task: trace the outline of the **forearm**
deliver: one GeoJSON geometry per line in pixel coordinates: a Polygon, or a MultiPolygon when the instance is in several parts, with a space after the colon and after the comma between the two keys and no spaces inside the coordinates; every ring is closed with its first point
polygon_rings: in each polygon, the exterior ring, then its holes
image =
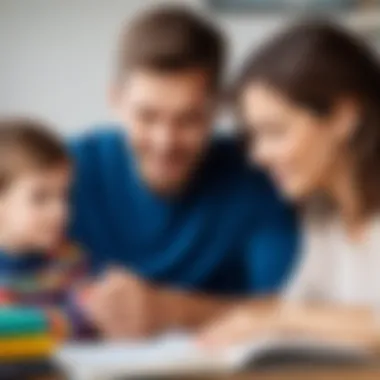
{"type": "Polygon", "coordinates": [[[293,333],[309,335],[335,340],[338,339],[342,341],[378,345],[380,344],[380,324],[379,315],[371,309],[367,307],[341,306],[321,304],[293,303],[274,298],[270,299],[252,300],[247,303],[252,315],[264,315],[267,319],[272,321],[274,329],[288,333],[293,333]]]}
{"type": "Polygon", "coordinates": [[[326,305],[304,305],[288,305],[284,307],[281,313],[282,325],[287,329],[291,331],[293,330],[302,333],[334,340],[338,339],[343,341],[374,346],[378,346],[380,342],[380,325],[377,315],[371,309],[363,307],[350,307],[326,305]]]}
{"type": "Polygon", "coordinates": [[[354,307],[318,304],[292,303],[285,303],[278,301],[275,307],[271,310],[275,328],[280,332],[292,335],[301,335],[325,340],[338,341],[344,344],[351,344],[369,347],[377,350],[380,345],[380,326],[378,318],[375,312],[369,308],[363,307],[354,307]]]}
{"type": "Polygon", "coordinates": [[[165,300],[163,304],[165,305],[165,309],[171,311],[171,316],[170,325],[175,327],[196,328],[219,318],[233,309],[248,309],[254,314],[264,314],[270,316],[277,314],[281,303],[274,297],[267,296],[261,297],[226,297],[185,292],[181,291],[163,289],[161,290],[165,300]]]}
{"type": "Polygon", "coordinates": [[[272,334],[294,336],[302,336],[337,342],[344,344],[360,346],[379,351],[380,345],[380,322],[375,312],[366,307],[349,307],[317,304],[291,303],[275,298],[266,298],[262,299],[254,299],[243,302],[240,307],[227,314],[215,323],[209,325],[201,335],[203,341],[213,344],[231,344],[254,338],[256,336],[272,334]]]}
{"type": "Polygon", "coordinates": [[[191,328],[189,329],[196,328],[218,317],[226,312],[230,309],[246,302],[243,298],[239,299],[233,298],[193,293],[181,291],[165,289],[161,289],[161,293],[163,298],[163,305],[167,311],[168,323],[170,327],[191,328]]]}

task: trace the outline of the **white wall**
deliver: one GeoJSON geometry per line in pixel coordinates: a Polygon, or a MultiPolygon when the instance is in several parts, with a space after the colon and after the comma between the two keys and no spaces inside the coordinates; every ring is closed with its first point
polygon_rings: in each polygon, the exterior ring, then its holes
{"type": "MultiPolygon", "coordinates": [[[[134,15],[142,8],[151,6],[162,0],[0,0],[0,113],[20,113],[41,116],[55,123],[63,133],[70,133],[85,128],[93,123],[111,118],[106,105],[107,84],[111,74],[113,59],[118,33],[123,22],[134,15]]],[[[222,26],[230,40],[231,46],[231,67],[234,68],[248,52],[287,20],[278,16],[248,15],[228,15],[218,16],[209,12],[222,26]]],[[[351,22],[356,29],[365,31],[374,27],[377,31],[380,24],[380,12],[369,11],[360,15],[352,13],[351,22]]],[[[171,2],[187,3],[205,11],[202,0],[171,0],[171,2]]]]}
{"type": "MultiPolygon", "coordinates": [[[[111,73],[113,53],[119,29],[125,19],[132,16],[142,7],[157,3],[156,0],[0,0],[0,113],[20,113],[41,116],[55,123],[63,133],[69,133],[110,117],[107,109],[106,94],[107,83],[111,73]]],[[[235,61],[244,54],[246,50],[279,24],[279,20],[269,20],[247,18],[243,19],[233,16],[223,17],[219,20],[231,39],[235,61]]],[[[197,7],[203,2],[200,0],[186,0],[197,7]]]]}

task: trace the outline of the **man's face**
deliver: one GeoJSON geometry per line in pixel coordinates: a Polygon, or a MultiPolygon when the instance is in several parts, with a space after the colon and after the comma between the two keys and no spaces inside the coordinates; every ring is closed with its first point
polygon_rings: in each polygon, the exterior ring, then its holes
{"type": "Polygon", "coordinates": [[[134,152],[139,169],[148,186],[161,193],[174,193],[186,185],[204,152],[210,135],[214,102],[208,79],[201,70],[194,69],[175,73],[164,73],[147,70],[141,70],[131,73],[126,81],[114,91],[113,104],[118,117],[127,128],[129,140],[134,152]]]}

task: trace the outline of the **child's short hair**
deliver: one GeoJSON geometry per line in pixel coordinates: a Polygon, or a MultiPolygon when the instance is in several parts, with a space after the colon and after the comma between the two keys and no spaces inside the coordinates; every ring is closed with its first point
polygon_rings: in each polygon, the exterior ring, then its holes
{"type": "Polygon", "coordinates": [[[60,139],[43,123],[35,120],[24,118],[8,118],[4,119],[0,119],[0,192],[23,170],[30,169],[38,169],[47,170],[69,162],[69,155],[60,139]]]}

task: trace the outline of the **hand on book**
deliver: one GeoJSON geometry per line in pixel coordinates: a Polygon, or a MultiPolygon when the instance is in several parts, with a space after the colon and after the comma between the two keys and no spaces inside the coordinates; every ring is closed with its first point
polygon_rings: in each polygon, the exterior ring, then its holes
{"type": "Polygon", "coordinates": [[[280,330],[280,325],[278,315],[275,310],[270,308],[258,307],[254,309],[250,306],[244,305],[231,311],[204,328],[199,335],[199,341],[201,345],[213,347],[222,347],[239,343],[251,340],[255,338],[265,337],[280,330]]]}
{"type": "Polygon", "coordinates": [[[88,318],[95,324],[103,336],[110,339],[138,338],[150,335],[162,328],[165,323],[163,317],[167,311],[162,306],[162,299],[160,290],[129,272],[121,269],[113,269],[106,273],[104,277],[92,286],[91,292],[88,293],[86,301],[84,305],[88,318]]]}
{"type": "Polygon", "coordinates": [[[250,341],[256,338],[272,336],[302,337],[327,341],[338,342],[344,345],[366,347],[372,349],[379,350],[380,344],[380,331],[378,319],[371,310],[366,308],[325,305],[285,304],[274,300],[266,303],[260,302],[249,303],[230,312],[204,329],[199,336],[199,340],[202,345],[214,347],[221,347],[250,341]]]}

